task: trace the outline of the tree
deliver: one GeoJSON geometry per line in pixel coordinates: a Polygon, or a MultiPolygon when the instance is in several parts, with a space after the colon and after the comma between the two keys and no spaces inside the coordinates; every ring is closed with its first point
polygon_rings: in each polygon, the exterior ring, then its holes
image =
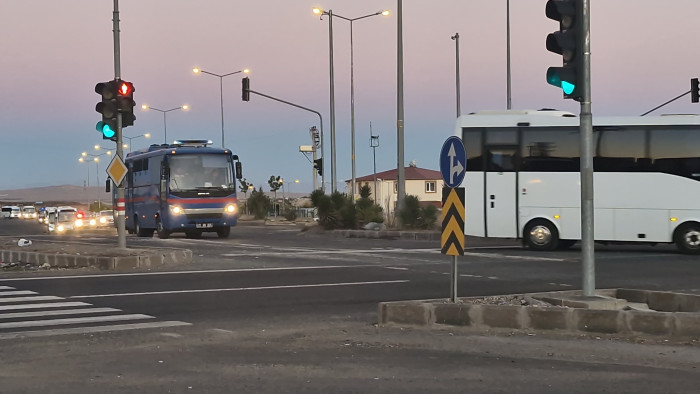
{"type": "Polygon", "coordinates": [[[360,197],[356,202],[355,206],[357,213],[357,222],[360,227],[370,222],[382,223],[384,221],[383,208],[375,204],[373,200],[370,198],[371,194],[371,188],[367,185],[365,185],[360,188],[360,197]]]}
{"type": "Polygon", "coordinates": [[[239,181],[239,187],[241,192],[243,192],[245,197],[247,198],[247,193],[249,190],[250,186],[252,186],[252,183],[248,183],[245,177],[239,181]]]}
{"type": "Polygon", "coordinates": [[[274,203],[275,217],[277,213],[277,209],[276,206],[277,202],[276,191],[280,189],[282,187],[283,183],[281,176],[276,177],[273,175],[269,177],[268,184],[270,187],[270,191],[275,193],[274,194],[274,203]]]}

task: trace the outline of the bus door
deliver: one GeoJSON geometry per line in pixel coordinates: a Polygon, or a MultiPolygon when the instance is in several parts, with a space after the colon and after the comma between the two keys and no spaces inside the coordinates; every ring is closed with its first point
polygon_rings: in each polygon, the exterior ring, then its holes
{"type": "Polygon", "coordinates": [[[485,145],[484,149],[486,154],[486,172],[484,194],[486,225],[486,237],[492,237],[518,238],[517,216],[517,159],[518,147],[514,145],[485,145]]]}

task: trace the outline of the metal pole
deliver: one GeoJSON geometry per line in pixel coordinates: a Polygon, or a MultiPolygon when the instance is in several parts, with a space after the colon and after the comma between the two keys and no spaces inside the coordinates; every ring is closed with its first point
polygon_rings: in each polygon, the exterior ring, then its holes
{"type": "MultiPolygon", "coordinates": [[[[403,210],[405,197],[405,179],[404,156],[404,111],[403,88],[403,51],[402,28],[402,0],[397,0],[397,211],[403,210]]],[[[403,227],[403,223],[399,220],[397,220],[398,228],[403,227]]]]}
{"type": "Polygon", "coordinates": [[[510,50],[511,44],[510,35],[510,0],[506,0],[506,18],[507,26],[506,30],[507,36],[507,57],[506,61],[507,65],[507,109],[512,109],[511,96],[511,55],[510,50]]]}
{"type": "Polygon", "coordinates": [[[595,267],[594,244],[594,195],[592,133],[591,93],[590,46],[590,0],[581,0],[578,5],[582,8],[579,13],[582,17],[582,27],[581,42],[577,43],[583,48],[583,95],[581,103],[580,116],[581,151],[581,176],[582,254],[583,296],[595,296],[595,267]]]}
{"type": "Polygon", "coordinates": [[[164,143],[167,144],[167,130],[166,115],[166,111],[163,111],[164,123],[164,143]]]}
{"type": "Polygon", "coordinates": [[[352,188],[351,195],[352,201],[355,201],[356,187],[356,180],[355,135],[355,120],[354,97],[354,61],[353,38],[353,20],[350,20],[350,39],[351,61],[351,164],[352,180],[351,184],[352,188]]]}
{"type": "Polygon", "coordinates": [[[374,189],[375,201],[378,201],[377,188],[376,165],[376,147],[378,147],[378,140],[379,136],[374,136],[372,132],[372,125],[370,121],[370,146],[372,147],[373,151],[373,171],[374,189]]]}
{"type": "Polygon", "coordinates": [[[457,256],[452,256],[452,264],[451,279],[451,283],[450,302],[456,303],[458,298],[458,273],[457,256]]]}
{"type": "Polygon", "coordinates": [[[335,114],[334,91],[334,72],[333,49],[333,29],[332,25],[333,19],[332,10],[328,10],[329,20],[329,52],[330,96],[330,124],[331,146],[331,180],[332,184],[331,191],[333,192],[337,191],[336,166],[336,151],[335,128],[335,114]]]}
{"type": "MultiPolygon", "coordinates": [[[[125,212],[125,195],[123,181],[119,185],[115,185],[117,189],[117,218],[118,248],[126,248],[125,212]]],[[[119,20],[118,0],[114,0],[113,25],[114,51],[114,59],[115,79],[121,79],[120,60],[119,20]]],[[[122,136],[122,116],[119,112],[117,115],[117,129],[116,154],[119,161],[123,157],[122,136]]]]}
{"type": "Polygon", "coordinates": [[[455,41],[456,47],[456,113],[457,119],[461,115],[460,92],[460,75],[459,58],[460,60],[459,51],[459,33],[455,33],[455,35],[451,37],[455,41]]]}
{"type": "Polygon", "coordinates": [[[224,137],[224,119],[223,98],[223,78],[224,77],[220,76],[220,95],[221,115],[221,130],[222,144],[222,148],[225,148],[224,137]]]}

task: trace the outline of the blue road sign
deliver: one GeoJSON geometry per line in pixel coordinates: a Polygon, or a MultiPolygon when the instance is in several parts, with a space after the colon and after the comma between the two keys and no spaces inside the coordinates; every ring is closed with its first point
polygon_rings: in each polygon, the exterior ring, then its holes
{"type": "Polygon", "coordinates": [[[440,170],[444,181],[447,187],[454,188],[460,185],[465,175],[466,167],[466,152],[461,139],[455,136],[451,136],[443,144],[440,155],[440,170]]]}

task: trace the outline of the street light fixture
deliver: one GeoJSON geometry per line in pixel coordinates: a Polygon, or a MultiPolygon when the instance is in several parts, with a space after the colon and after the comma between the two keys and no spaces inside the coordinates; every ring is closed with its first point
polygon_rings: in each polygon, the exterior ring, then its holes
{"type": "Polygon", "coordinates": [[[334,93],[333,53],[333,43],[332,22],[333,16],[350,22],[350,39],[351,79],[351,149],[352,175],[352,199],[355,200],[356,190],[355,140],[355,121],[354,98],[354,60],[353,37],[353,22],[358,20],[380,15],[387,16],[391,13],[387,10],[381,11],[354,18],[350,18],[335,14],[331,10],[325,11],[317,7],[312,10],[314,14],[322,16],[329,15],[329,47],[330,58],[331,112],[331,170],[332,174],[333,190],[336,190],[336,179],[335,140],[335,116],[334,93]]]}
{"type": "Polygon", "coordinates": [[[220,94],[221,116],[221,134],[222,148],[225,148],[224,137],[224,123],[223,100],[223,79],[224,77],[240,73],[249,74],[250,70],[246,68],[241,70],[221,75],[210,72],[197,67],[192,68],[193,73],[198,74],[202,73],[218,77],[220,80],[220,94]]]}
{"type": "MultiPolygon", "coordinates": [[[[142,110],[146,111],[147,110],[154,110],[163,113],[164,127],[164,143],[168,144],[167,143],[167,132],[166,113],[180,109],[181,109],[185,111],[189,110],[190,107],[186,104],[183,105],[178,107],[166,110],[159,109],[148,105],[149,104],[143,104],[142,106],[142,110]]],[[[132,137],[135,138],[137,137],[132,137]]]]}
{"type": "Polygon", "coordinates": [[[129,140],[129,143],[124,145],[123,147],[126,148],[127,146],[125,145],[128,145],[129,149],[129,152],[132,152],[132,142],[130,142],[134,139],[140,138],[141,137],[150,138],[150,133],[146,133],[132,137],[129,137],[122,134],[122,138],[125,138],[129,140]]]}

